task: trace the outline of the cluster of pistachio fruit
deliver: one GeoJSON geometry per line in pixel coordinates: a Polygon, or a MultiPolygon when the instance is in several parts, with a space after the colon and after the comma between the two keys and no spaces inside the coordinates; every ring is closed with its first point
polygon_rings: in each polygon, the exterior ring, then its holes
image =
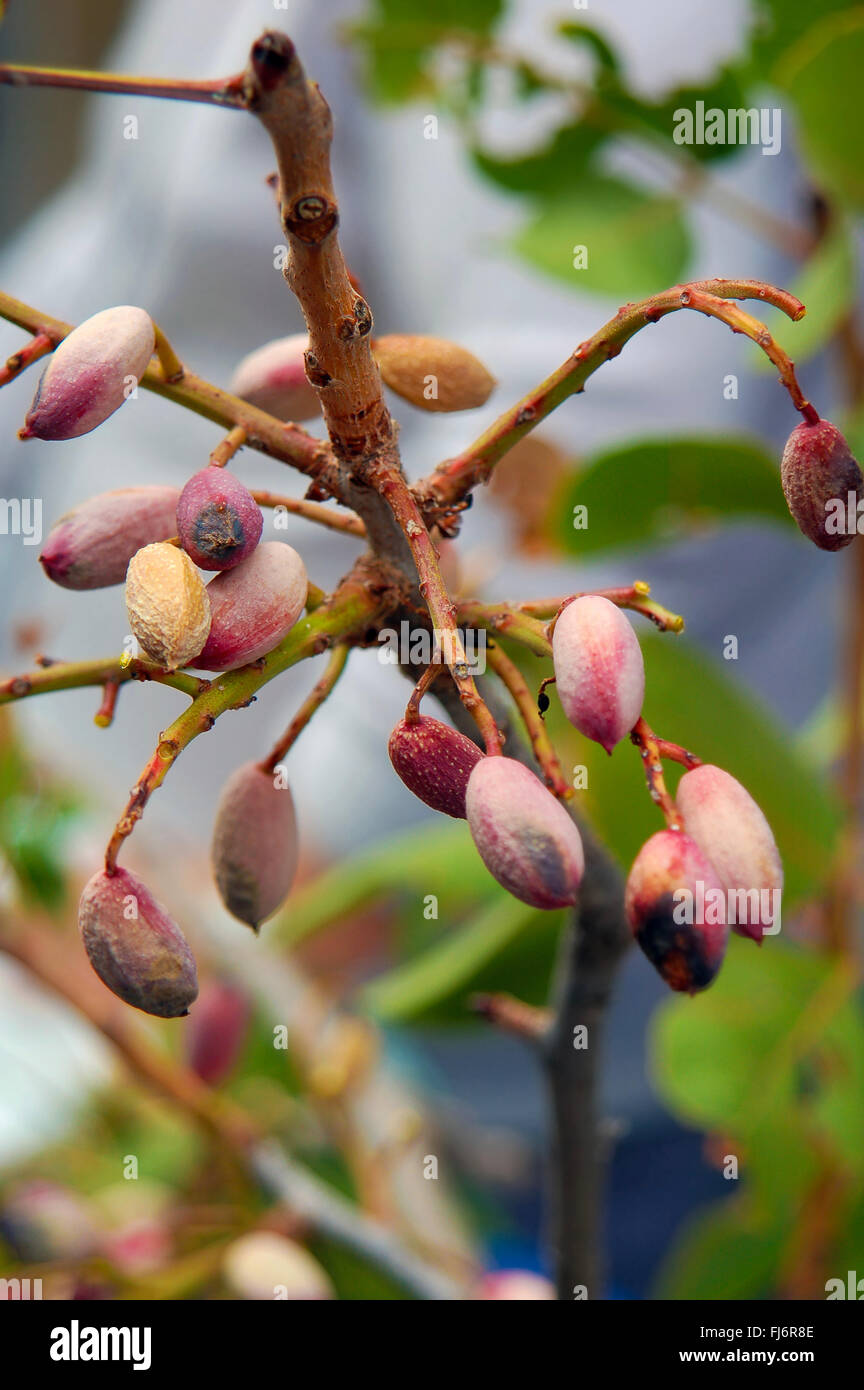
{"type": "MultiPolygon", "coordinates": [[[[187,665],[213,673],[238,669],[270,652],[293,627],[306,605],[308,582],[301,555],[284,542],[262,542],[263,514],[251,493],[223,467],[211,462],[182,487],[135,486],[91,498],[60,520],[49,534],[40,560],[50,579],[70,589],[85,590],[124,582],[130,627],[144,653],[167,672],[187,665]],[[205,586],[199,571],[215,573],[205,586]]],[[[684,753],[685,767],[674,802],[649,774],[649,786],[666,813],[667,826],[644,844],[629,872],[624,905],[635,940],[671,988],[694,993],[712,983],[722,963],[730,928],[757,941],[778,927],[782,869],[771,829],[747,790],[725,771],[684,753]],[[700,906],[695,915],[678,911],[687,894],[700,906]],[[730,897],[737,899],[737,915],[726,910],[730,897]]],[[[427,806],[466,820],[484,865],[505,890],[538,909],[556,909],[576,904],[585,864],[581,835],[567,809],[533,772],[514,759],[478,746],[454,728],[421,714],[413,703],[390,736],[390,760],[401,779],[427,806]]],[[[194,957],[177,925],[135,876],[113,864],[93,876],[82,893],[78,921],[90,961],[106,985],[132,1006],[162,1017],[184,1015],[198,994],[194,957]]],[[[656,743],[639,736],[646,677],[641,650],[630,623],[616,605],[598,594],[567,599],[550,626],[557,695],[571,724],[610,753],[628,734],[641,750],[649,773],[662,775],[656,743]]],[[[93,430],[120,406],[146,370],[156,347],[154,324],[144,310],[123,305],[97,313],[63,339],[44,372],[20,437],[67,439],[93,430]]],[[[212,853],[215,880],[228,911],[255,929],[286,901],[298,860],[297,822],[290,790],[265,765],[250,762],[234,771],[217,807],[212,853]]],[[[840,431],[817,416],[793,430],[780,466],[784,493],[800,529],[823,549],[837,549],[854,537],[825,530],[828,501],[844,494],[864,495],[864,479],[840,431]]],[[[425,409],[461,410],[484,403],[494,382],[482,364],[462,349],[438,339],[394,336],[377,340],[374,350],[383,379],[400,395],[425,409]]],[[[268,344],[242,361],[231,385],[236,394],[283,419],[309,419],[319,408],[305,369],[306,338],[298,335],[268,344]]]]}
{"type": "MultiPolygon", "coordinates": [[[[39,559],[48,578],[65,588],[82,591],[124,583],[129,626],[143,654],[167,672],[188,666],[212,673],[245,667],[271,651],[290,631],[307,605],[308,581],[302,557],[287,543],[262,541],[263,514],[251,492],[232,474],[213,461],[180,488],[156,485],[123,488],[92,497],[60,519],[49,534],[39,559]],[[205,586],[199,570],[215,575],[205,586]]],[[[136,876],[114,865],[95,874],[83,889],[78,922],[91,964],[107,986],[129,1004],[161,1017],[185,1015],[198,994],[195,960],[179,928],[136,876]]],[[[138,385],[157,347],[155,326],[145,310],[127,304],[100,311],[71,332],[56,348],[44,372],[19,437],[61,441],[87,434],[114,413],[138,385]]],[[[225,785],[217,811],[212,855],[215,880],[227,909],[255,929],[283,903],[292,885],[298,858],[297,822],[291,791],[261,765],[250,761],[236,770],[225,785]]],[[[430,337],[391,335],[375,340],[375,354],[382,376],[393,391],[426,410],[449,411],[476,407],[486,400],[495,382],[478,359],[458,345],[430,337]]],[[[270,342],[240,361],[231,384],[235,394],[282,419],[306,420],[319,412],[318,398],[306,375],[307,336],[297,335],[270,342]]]]}
{"type": "MultiPolygon", "coordinates": [[[[711,983],[722,964],[730,928],[761,942],[765,929],[772,930],[782,885],[782,868],[774,839],[765,817],[745,788],[722,768],[702,763],[680,750],[691,766],[679,783],[676,804],[668,800],[670,826],[652,836],[640,850],[627,878],[624,907],[636,942],[672,989],[695,993],[711,983]]],[[[554,909],[576,904],[585,861],[580,832],[566,809],[531,771],[513,758],[483,754],[471,740],[441,722],[409,712],[390,735],[390,757],[400,777],[425,803],[447,814],[466,818],[477,849],[490,872],[512,895],[539,909],[554,909]]],[[[610,752],[639,726],[645,690],[644,661],[634,630],[620,609],[603,595],[583,595],[562,604],[552,629],[553,662],[559,699],[570,724],[610,752]]],[[[657,756],[643,747],[643,757],[657,756]]]]}

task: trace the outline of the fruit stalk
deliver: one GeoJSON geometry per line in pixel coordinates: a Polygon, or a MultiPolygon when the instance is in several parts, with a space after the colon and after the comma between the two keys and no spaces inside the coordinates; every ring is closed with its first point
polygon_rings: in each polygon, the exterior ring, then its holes
{"type": "Polygon", "coordinates": [[[328,528],[361,538],[366,537],[366,529],[361,519],[350,513],[343,513],[321,504],[278,494],[268,490],[253,490],[251,494],[260,507],[281,508],[288,513],[297,515],[328,528]]]}
{"type": "Polygon", "coordinates": [[[301,705],[282,736],[276,743],[268,755],[259,765],[262,771],[272,772],[285,757],[297,738],[332,692],[345,668],[350,650],[349,644],[341,643],[333,647],[325,671],[301,705]]]}
{"type": "Polygon", "coordinates": [[[736,333],[746,333],[779,368],[781,382],[790,393],[794,405],[809,419],[808,411],[818,418],[800,390],[792,363],[762,323],[724,301],[731,299],[756,299],[774,305],[796,322],[805,312],[804,305],[789,293],[758,281],[713,280],[680,285],[625,306],[593,336],[582,343],[558,369],[506,411],[463,452],[443,464],[417,486],[417,495],[433,514],[445,515],[489,475],[497,462],[530,431],[571,395],[581,392],[590,376],[608,361],[617,356],[628,341],[643,328],[680,309],[693,309],[722,320],[736,333]]]}
{"type": "Polygon", "coordinates": [[[641,715],[630,735],[631,741],[639,749],[643,764],[648,789],[652,799],[662,811],[668,827],[672,830],[680,830],[684,828],[682,819],[672,798],[665,785],[659,742],[656,735],[641,715]]]}
{"type": "Polygon", "coordinates": [[[43,332],[37,332],[29,342],[9,357],[4,365],[0,370],[0,386],[4,386],[17,377],[22,371],[48,353],[52,351],[55,345],[51,338],[43,332]]]}
{"type": "Polygon", "coordinates": [[[569,800],[574,794],[574,790],[566,778],[544,722],[538,710],[537,699],[530,689],[519,668],[497,643],[487,645],[486,654],[487,664],[507,689],[520,714],[530,741],[534,756],[542,772],[545,783],[551,792],[561,800],[569,800]]]}
{"type": "Polygon", "coordinates": [[[239,425],[234,427],[210,454],[209,463],[215,467],[224,467],[247,441],[246,431],[243,426],[239,425]]]}
{"type": "Polygon", "coordinates": [[[574,594],[551,599],[541,599],[522,602],[516,606],[519,613],[539,618],[553,618],[567,600],[585,597],[603,597],[619,607],[636,612],[649,619],[662,631],[681,632],[684,627],[684,619],[650,598],[650,587],[645,581],[636,581],[633,585],[585,591],[578,591],[574,594]]]}

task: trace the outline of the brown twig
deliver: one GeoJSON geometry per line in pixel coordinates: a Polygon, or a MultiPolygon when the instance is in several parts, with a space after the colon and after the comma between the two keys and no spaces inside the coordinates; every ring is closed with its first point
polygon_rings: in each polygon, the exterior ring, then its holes
{"type": "Polygon", "coordinates": [[[283,760],[300,734],[332,692],[345,668],[350,650],[349,646],[343,643],[333,647],[326,669],[298,710],[285,732],[274,746],[270,753],[260,764],[261,770],[271,774],[283,760]]]}
{"type": "Polygon", "coordinates": [[[268,31],[253,46],[243,85],[246,103],[271,137],[279,171],[280,213],[290,252],[284,274],[304,313],[309,334],[306,364],[308,377],[319,397],[326,425],[336,455],[343,460],[359,460],[395,446],[395,429],[382,395],[380,377],[369,346],[373,315],[350,281],[337,235],[338,211],[330,167],[332,120],[329,108],[317,85],[308,81],[291,40],[284,34],[268,31]]]}
{"type": "Polygon", "coordinates": [[[375,551],[397,560],[405,540],[416,569],[419,585],[460,697],[482,729],[488,753],[500,751],[498,733],[469,672],[467,658],[454,623],[454,609],[442,578],[435,548],[401,468],[394,424],[384,401],[380,375],[371,350],[372,313],[352,283],[337,239],[338,213],[330,166],[332,123],[329,108],[316,85],[308,81],[290,38],[270,31],[254,45],[244,84],[249,106],[270,134],[278,164],[281,219],[291,252],[284,274],[304,313],[310,339],[306,359],[307,376],[317,392],[335,457],[350,469],[350,484],[360,498],[364,485],[385,503],[389,518],[378,505],[370,513],[368,501],[359,504],[375,551]],[[401,535],[398,542],[392,531],[394,522],[401,535]]]}
{"type": "Polygon", "coordinates": [[[164,98],[244,109],[245,103],[240,76],[204,81],[194,81],[186,79],[167,79],[135,75],[111,74],[82,70],[73,70],[42,66],[7,64],[0,64],[0,84],[21,87],[40,86],[159,98],[164,98]]]}
{"type": "Polygon", "coordinates": [[[470,1001],[470,1007],[473,1012],[503,1031],[510,1033],[534,1045],[549,1031],[553,1016],[550,1010],[536,1007],[505,993],[474,995],[470,1001]]]}
{"type": "Polygon", "coordinates": [[[252,496],[259,506],[271,508],[299,516],[328,528],[361,538],[366,538],[366,529],[362,520],[357,516],[335,512],[329,507],[302,499],[296,499],[265,490],[252,490],[252,496]]]}

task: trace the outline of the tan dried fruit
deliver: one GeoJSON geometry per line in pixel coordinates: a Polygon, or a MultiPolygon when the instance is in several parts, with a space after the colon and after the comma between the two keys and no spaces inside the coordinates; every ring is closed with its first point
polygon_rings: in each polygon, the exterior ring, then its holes
{"type": "Polygon", "coordinates": [[[375,341],[372,350],[385,384],[401,397],[421,409],[433,412],[451,412],[477,408],[485,403],[497,383],[495,379],[474,355],[458,345],[443,339],[417,335],[388,335],[375,341]]]}
{"type": "Polygon", "coordinates": [[[179,548],[166,542],[158,542],[144,547],[135,554],[129,564],[126,582],[126,605],[132,631],[146,655],[166,669],[173,670],[188,663],[202,651],[210,630],[210,606],[206,588],[189,556],[179,548]]]}

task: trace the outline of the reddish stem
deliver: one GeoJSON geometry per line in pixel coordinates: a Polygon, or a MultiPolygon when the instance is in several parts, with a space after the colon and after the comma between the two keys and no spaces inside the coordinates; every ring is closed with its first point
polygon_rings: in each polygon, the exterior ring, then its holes
{"type": "Polygon", "coordinates": [[[652,799],[662,810],[668,827],[672,830],[683,830],[683,821],[672,798],[665,785],[660,749],[657,737],[644,719],[640,717],[630,734],[631,740],[640,751],[643,762],[648,789],[652,799]]]}
{"type": "Polygon", "coordinates": [[[747,334],[779,369],[781,382],[788,391],[796,408],[812,423],[818,416],[799,388],[792,363],[762,323],[726,301],[730,299],[756,299],[774,305],[796,321],[806,312],[802,303],[789,293],[758,281],[718,279],[678,285],[643,300],[623,306],[605,326],[578,347],[558,369],[504,413],[462,453],[442,464],[415,488],[429,517],[445,516],[480,483],[486,481],[498,460],[565,400],[582,391],[587,380],[599,367],[619,354],[626,343],[642,329],[681,309],[693,309],[724,321],[734,332],[747,334]]]}
{"type": "Polygon", "coordinates": [[[246,109],[247,100],[243,90],[242,75],[203,81],[183,79],[170,79],[28,65],[0,64],[0,84],[15,86],[40,86],[56,88],[68,88],[96,92],[172,99],[246,109]]]}
{"type": "Polygon", "coordinates": [[[55,345],[54,341],[47,333],[37,332],[31,340],[15,353],[10,356],[0,371],[0,386],[6,385],[30,365],[52,351],[55,345]]]}
{"type": "Polygon", "coordinates": [[[115,680],[110,680],[105,683],[102,702],[94,718],[94,723],[99,727],[105,728],[110,726],[113,721],[120,684],[115,680]]]}

